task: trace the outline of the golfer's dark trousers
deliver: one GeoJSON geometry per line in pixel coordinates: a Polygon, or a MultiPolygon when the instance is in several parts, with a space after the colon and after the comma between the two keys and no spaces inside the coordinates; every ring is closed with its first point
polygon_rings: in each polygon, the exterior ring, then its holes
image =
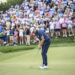
{"type": "Polygon", "coordinates": [[[51,42],[50,39],[46,41],[45,41],[42,47],[42,53],[43,65],[47,65],[46,66],[48,65],[47,60],[47,52],[51,42]]]}

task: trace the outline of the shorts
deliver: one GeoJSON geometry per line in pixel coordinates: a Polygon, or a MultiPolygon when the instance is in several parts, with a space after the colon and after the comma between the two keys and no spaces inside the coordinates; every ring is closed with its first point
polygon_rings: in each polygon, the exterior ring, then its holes
{"type": "Polygon", "coordinates": [[[10,36],[10,41],[14,41],[14,36],[10,36]]]}
{"type": "Polygon", "coordinates": [[[67,29],[67,27],[62,27],[62,29],[67,29]]]}
{"type": "Polygon", "coordinates": [[[72,25],[68,25],[68,29],[72,29],[72,25]]]}
{"type": "Polygon", "coordinates": [[[47,28],[45,32],[48,33],[49,33],[49,28],[47,28]]]}
{"type": "Polygon", "coordinates": [[[9,38],[11,37],[7,36],[7,40],[11,39],[9,38]]]}
{"type": "Polygon", "coordinates": [[[45,32],[48,33],[50,32],[46,30],[45,32]]]}
{"type": "Polygon", "coordinates": [[[50,32],[54,32],[54,29],[50,29],[50,32]]]}
{"type": "Polygon", "coordinates": [[[56,32],[60,32],[60,29],[55,29],[56,32]]]}
{"type": "Polygon", "coordinates": [[[36,35],[33,33],[31,33],[30,36],[33,37],[36,35]]]}
{"type": "Polygon", "coordinates": [[[20,37],[23,37],[23,34],[19,34],[20,37]]]}
{"type": "Polygon", "coordinates": [[[3,32],[0,32],[0,38],[3,38],[4,36],[3,32]]]}
{"type": "Polygon", "coordinates": [[[18,39],[18,36],[13,36],[17,39],[18,39]]]}
{"type": "Polygon", "coordinates": [[[72,27],[75,28],[75,26],[72,27]]]}

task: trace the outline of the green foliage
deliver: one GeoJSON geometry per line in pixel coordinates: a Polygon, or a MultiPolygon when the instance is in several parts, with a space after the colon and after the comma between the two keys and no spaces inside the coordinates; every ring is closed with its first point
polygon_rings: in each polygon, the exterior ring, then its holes
{"type": "Polygon", "coordinates": [[[23,4],[21,3],[25,0],[15,0],[17,1],[13,0],[7,0],[7,3],[1,3],[0,6],[0,11],[4,11],[8,10],[11,6],[11,5],[15,6],[13,5],[20,4],[18,5],[23,4]]]}
{"type": "Polygon", "coordinates": [[[19,51],[26,50],[31,50],[35,48],[35,46],[7,46],[9,47],[6,46],[4,47],[0,47],[0,52],[6,53],[11,52],[19,51]]]}
{"type": "Polygon", "coordinates": [[[27,1],[30,2],[30,0],[27,1]]]}

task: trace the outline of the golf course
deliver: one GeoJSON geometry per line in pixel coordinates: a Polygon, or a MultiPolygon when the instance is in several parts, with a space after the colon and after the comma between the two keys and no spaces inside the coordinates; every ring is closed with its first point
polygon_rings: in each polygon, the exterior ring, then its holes
{"type": "Polygon", "coordinates": [[[35,49],[31,50],[29,50],[25,51],[25,50],[13,52],[4,53],[0,52],[0,75],[75,75],[75,46],[64,46],[66,47],[60,46],[62,47],[50,47],[48,51],[48,67],[50,68],[43,70],[42,70],[39,68],[42,64],[41,50],[37,51],[38,50],[37,47],[35,49]]]}

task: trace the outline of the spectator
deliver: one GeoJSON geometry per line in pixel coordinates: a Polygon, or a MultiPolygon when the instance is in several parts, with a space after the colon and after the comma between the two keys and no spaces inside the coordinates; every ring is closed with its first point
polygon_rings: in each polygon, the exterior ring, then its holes
{"type": "Polygon", "coordinates": [[[75,3],[75,0],[73,0],[73,3],[75,3]]]}
{"type": "Polygon", "coordinates": [[[21,46],[24,42],[23,41],[23,33],[24,31],[22,27],[20,27],[19,32],[19,38],[20,40],[19,41],[21,46]]]}
{"type": "Polygon", "coordinates": [[[66,19],[66,15],[64,15],[64,20],[62,24],[62,27],[63,37],[67,37],[67,24],[66,19]]]}
{"type": "Polygon", "coordinates": [[[75,42],[75,18],[73,21],[73,28],[74,40],[75,42]]]}
{"type": "Polygon", "coordinates": [[[6,29],[6,33],[7,39],[7,46],[9,46],[10,40],[10,30],[8,29],[6,29]]]}
{"type": "Polygon", "coordinates": [[[17,44],[18,44],[18,33],[17,29],[15,29],[14,34],[14,43],[17,44]]]}
{"type": "Polygon", "coordinates": [[[50,35],[52,39],[54,37],[54,33],[55,21],[52,20],[49,24],[50,24],[50,35]]]}
{"type": "Polygon", "coordinates": [[[72,20],[70,18],[68,21],[68,30],[69,36],[72,36],[72,20]]]}
{"type": "Polygon", "coordinates": [[[55,23],[55,28],[56,38],[59,37],[60,37],[60,34],[61,26],[58,18],[55,23]]]}
{"type": "Polygon", "coordinates": [[[28,45],[29,47],[30,43],[30,29],[31,28],[27,27],[26,32],[26,45],[28,45]]]}
{"type": "Polygon", "coordinates": [[[2,32],[3,31],[2,24],[1,22],[0,24],[0,32],[2,32]]]}
{"type": "Polygon", "coordinates": [[[14,45],[14,32],[13,28],[11,28],[10,33],[10,45],[14,45]]]}
{"type": "Polygon", "coordinates": [[[3,32],[0,32],[0,46],[4,45],[3,44],[3,39],[4,35],[3,32]]]}

